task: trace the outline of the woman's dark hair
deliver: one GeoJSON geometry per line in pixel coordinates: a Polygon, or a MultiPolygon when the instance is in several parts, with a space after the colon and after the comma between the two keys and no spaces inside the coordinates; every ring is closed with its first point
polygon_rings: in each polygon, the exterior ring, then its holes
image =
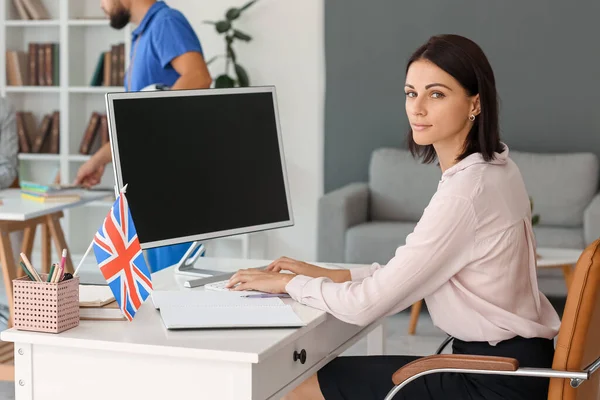
{"type": "MultiPolygon", "coordinates": [[[[458,156],[457,162],[474,153],[481,153],[485,160],[490,162],[494,157],[494,152],[502,152],[504,148],[500,140],[498,117],[498,101],[493,70],[487,58],[481,48],[474,42],[464,37],[458,35],[446,34],[431,37],[427,42],[416,50],[407,63],[406,73],[412,63],[419,60],[428,60],[455,78],[464,88],[470,96],[479,94],[481,111],[476,118],[470,131],[467,136],[463,152],[458,156]]],[[[407,139],[409,149],[413,156],[421,157],[424,163],[431,163],[437,158],[433,145],[419,145],[414,141],[412,129],[410,129],[407,139]]]]}

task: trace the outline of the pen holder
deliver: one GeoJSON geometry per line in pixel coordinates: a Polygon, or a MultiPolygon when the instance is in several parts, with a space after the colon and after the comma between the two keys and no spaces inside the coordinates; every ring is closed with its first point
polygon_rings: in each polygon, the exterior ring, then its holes
{"type": "Polygon", "coordinates": [[[71,279],[55,283],[45,282],[48,274],[39,274],[44,282],[32,281],[27,276],[13,280],[13,295],[14,301],[13,324],[14,328],[21,330],[55,333],[59,333],[79,325],[79,277],[75,276],[71,279]]]}

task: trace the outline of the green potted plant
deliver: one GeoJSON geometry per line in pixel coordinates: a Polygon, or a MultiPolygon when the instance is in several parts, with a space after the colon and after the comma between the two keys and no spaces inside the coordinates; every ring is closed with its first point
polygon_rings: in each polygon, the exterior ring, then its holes
{"type": "Polygon", "coordinates": [[[218,55],[211,58],[207,63],[208,66],[218,58],[225,57],[225,68],[224,73],[218,76],[215,80],[215,88],[249,87],[250,81],[247,71],[238,61],[236,53],[234,50],[234,42],[239,41],[248,43],[252,40],[251,36],[234,27],[234,21],[238,20],[248,8],[255,4],[259,0],[253,0],[238,8],[234,7],[227,10],[224,19],[217,21],[204,21],[204,23],[214,25],[216,30],[219,35],[223,35],[225,42],[225,54],[218,55]],[[234,75],[231,74],[233,68],[234,75]]]}

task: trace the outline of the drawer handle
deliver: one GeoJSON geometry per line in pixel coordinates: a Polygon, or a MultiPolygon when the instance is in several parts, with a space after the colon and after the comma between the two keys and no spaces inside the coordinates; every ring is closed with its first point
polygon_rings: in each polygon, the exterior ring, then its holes
{"type": "Polygon", "coordinates": [[[302,349],[300,352],[294,351],[294,356],[293,354],[294,360],[294,361],[298,361],[299,360],[303,365],[306,361],[306,353],[305,349],[302,349]]]}

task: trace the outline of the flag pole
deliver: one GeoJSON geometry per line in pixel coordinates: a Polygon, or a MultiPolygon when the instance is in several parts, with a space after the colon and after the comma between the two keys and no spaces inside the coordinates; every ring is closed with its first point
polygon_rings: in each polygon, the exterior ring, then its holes
{"type": "Polygon", "coordinates": [[[88,248],[84,254],[77,267],[75,271],[74,272],[73,276],[76,276],[80,268],[83,264],[84,260],[85,260],[89,253],[92,249],[94,241],[95,240],[92,240],[88,248]]]}

